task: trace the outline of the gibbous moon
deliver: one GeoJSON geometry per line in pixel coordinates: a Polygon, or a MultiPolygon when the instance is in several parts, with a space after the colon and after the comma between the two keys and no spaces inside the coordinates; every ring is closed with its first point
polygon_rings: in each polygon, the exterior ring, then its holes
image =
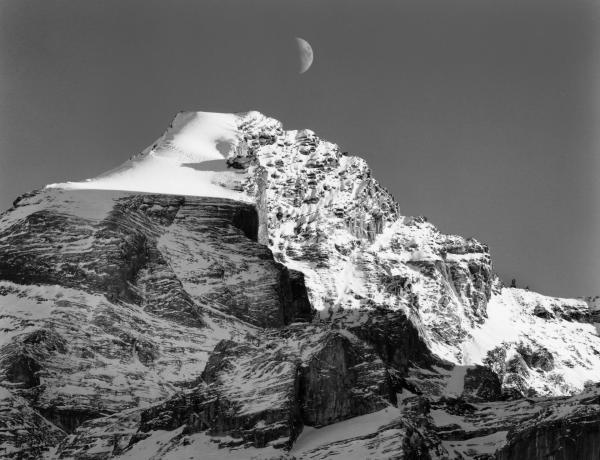
{"type": "Polygon", "coordinates": [[[300,61],[300,69],[299,73],[303,73],[307,71],[311,67],[313,60],[313,51],[311,45],[305,40],[296,36],[296,40],[298,48],[300,61]]]}

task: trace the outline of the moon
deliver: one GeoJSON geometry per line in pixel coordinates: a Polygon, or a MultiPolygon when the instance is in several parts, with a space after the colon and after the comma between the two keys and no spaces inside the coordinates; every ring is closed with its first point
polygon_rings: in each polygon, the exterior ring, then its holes
{"type": "Polygon", "coordinates": [[[298,48],[299,55],[300,61],[300,68],[299,73],[301,74],[306,72],[311,66],[313,62],[314,57],[312,48],[310,44],[305,40],[299,37],[296,37],[296,41],[298,48]]]}

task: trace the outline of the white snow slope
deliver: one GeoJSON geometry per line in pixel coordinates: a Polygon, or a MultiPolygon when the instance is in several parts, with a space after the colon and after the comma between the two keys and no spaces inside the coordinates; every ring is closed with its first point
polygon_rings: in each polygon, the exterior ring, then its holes
{"type": "Polygon", "coordinates": [[[82,182],[73,182],[50,184],[47,188],[116,190],[228,198],[247,201],[248,197],[240,190],[235,190],[243,173],[236,170],[224,170],[226,157],[239,145],[241,135],[237,129],[237,115],[229,114],[195,112],[181,112],[176,116],[171,125],[161,137],[139,155],[133,157],[122,165],[93,179],[88,179],[82,182]],[[206,169],[196,169],[204,162],[206,169]]]}

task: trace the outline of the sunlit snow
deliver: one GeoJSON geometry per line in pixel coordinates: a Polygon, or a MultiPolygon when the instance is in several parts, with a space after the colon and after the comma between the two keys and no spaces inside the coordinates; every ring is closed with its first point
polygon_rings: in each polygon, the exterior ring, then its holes
{"type": "Polygon", "coordinates": [[[175,118],[168,130],[153,144],[138,155],[133,157],[122,165],[95,178],[79,182],[70,182],[50,184],[47,188],[114,190],[227,198],[245,201],[250,200],[244,193],[236,189],[244,173],[234,169],[213,171],[195,167],[195,165],[226,159],[239,143],[239,134],[237,130],[238,117],[233,114],[198,112],[181,112],[175,118]]]}

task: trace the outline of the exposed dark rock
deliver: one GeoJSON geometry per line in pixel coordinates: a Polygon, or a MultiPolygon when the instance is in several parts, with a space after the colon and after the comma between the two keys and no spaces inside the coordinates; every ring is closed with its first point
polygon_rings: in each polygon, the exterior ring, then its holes
{"type": "Polygon", "coordinates": [[[518,343],[514,349],[510,359],[507,359],[507,346],[501,346],[489,352],[487,357],[483,362],[500,378],[502,389],[503,397],[512,398],[520,398],[526,396],[535,396],[536,392],[529,387],[527,380],[532,373],[537,372],[548,372],[554,370],[554,357],[548,349],[534,342],[528,344],[518,343]]]}
{"type": "Polygon", "coordinates": [[[45,210],[34,212],[6,229],[0,229],[4,241],[0,245],[0,278],[26,284],[54,284],[103,293],[110,299],[139,303],[155,314],[189,324],[203,325],[202,309],[182,285],[181,274],[175,273],[158,245],[159,237],[169,235],[173,226],[205,238],[204,258],[210,263],[202,275],[213,279],[214,293],[205,293],[206,301],[217,302],[226,312],[261,326],[279,326],[297,319],[309,320],[312,315],[301,274],[290,275],[285,267],[274,262],[268,249],[256,243],[259,227],[258,214],[252,205],[225,199],[154,195],[127,195],[115,199],[115,203],[108,215],[98,222],[45,210]],[[255,270],[265,270],[264,283],[245,281],[240,275],[241,271],[250,269],[253,263],[255,270]],[[228,251],[237,258],[246,256],[243,267],[226,263],[228,251]],[[79,251],[69,248],[89,240],[89,250],[79,251]]]}
{"type": "MultiPolygon", "coordinates": [[[[252,205],[221,199],[157,195],[140,195],[97,191],[67,196],[75,208],[87,206],[87,197],[106,206],[109,212],[91,218],[68,214],[53,206],[54,191],[41,191],[28,198],[46,204],[48,208],[26,214],[8,227],[0,228],[0,279],[17,281],[22,285],[53,285],[74,289],[76,300],[59,293],[36,299],[56,313],[40,324],[49,325],[15,337],[0,349],[0,377],[46,418],[66,432],[73,433],[81,424],[139,403],[141,398],[165,398],[163,378],[156,375],[164,365],[176,370],[181,365],[164,356],[190,353],[176,331],[183,327],[205,330],[208,317],[212,323],[224,320],[218,314],[231,315],[230,323],[241,320],[265,327],[281,327],[287,323],[311,320],[313,314],[302,275],[274,261],[270,250],[258,242],[258,214],[252,205]],[[118,366],[139,361],[133,373],[124,378],[118,386],[111,383],[117,376],[104,371],[106,361],[118,366]],[[169,330],[157,330],[156,320],[139,318],[138,306],[152,317],[174,322],[169,330]],[[80,382],[81,391],[71,395],[72,382],[80,382]],[[146,384],[145,371],[154,377],[146,384]],[[100,302],[93,307],[87,302],[100,302]]],[[[231,432],[258,445],[282,436],[278,423],[286,409],[267,410],[257,417],[230,419],[229,414],[233,409],[225,399],[204,406],[213,433],[231,432]],[[268,426],[253,431],[252,425],[276,419],[270,435],[268,426]]],[[[212,346],[200,331],[194,340],[209,351],[212,346]]],[[[189,364],[199,359],[192,353],[177,359],[189,364]]],[[[294,439],[297,422],[292,421],[286,434],[294,439]]],[[[21,290],[3,286],[3,292],[23,296],[21,290]]],[[[296,408],[293,387],[289,399],[291,408],[296,408]]],[[[32,206],[25,197],[16,206],[32,206]]],[[[295,366],[290,381],[296,382],[295,366]]],[[[180,382],[182,388],[190,383],[180,382]]]]}
{"type": "Polygon", "coordinates": [[[280,282],[280,288],[283,311],[283,320],[284,324],[289,324],[299,321],[311,321],[315,313],[310,303],[305,284],[303,273],[282,267],[280,282]]]}
{"type": "Polygon", "coordinates": [[[198,327],[204,326],[202,310],[185,290],[181,282],[156,247],[148,248],[146,265],[136,273],[135,285],[140,296],[139,302],[144,309],[158,316],[198,327]]]}
{"type": "Polygon", "coordinates": [[[140,424],[141,416],[141,409],[124,411],[108,416],[92,419],[85,422],[76,429],[74,433],[67,437],[58,445],[54,459],[106,460],[121,454],[128,448],[135,437],[140,424]]]}
{"type": "Polygon", "coordinates": [[[484,366],[474,366],[476,367],[467,369],[464,380],[463,398],[470,400],[496,401],[502,398],[502,389],[500,380],[495,372],[484,366]]]}
{"type": "Polygon", "coordinates": [[[463,294],[465,299],[471,304],[474,316],[480,321],[486,316],[486,306],[491,294],[492,269],[489,260],[489,256],[486,251],[484,262],[470,262],[465,269],[464,264],[448,263],[448,269],[450,278],[455,287],[456,292],[463,294]]]}
{"type": "Polygon", "coordinates": [[[0,388],[0,458],[4,459],[25,460],[36,460],[42,458],[45,451],[59,443],[67,434],[47,420],[38,412],[33,409],[26,400],[11,393],[4,388],[0,388]]]}
{"type": "Polygon", "coordinates": [[[502,379],[506,371],[506,366],[507,352],[506,347],[502,346],[498,346],[488,352],[486,358],[484,358],[483,363],[488,367],[502,379]]]}
{"type": "MultiPolygon", "coordinates": [[[[141,414],[139,431],[142,433],[152,430],[173,430],[186,424],[188,432],[199,431],[209,429],[211,426],[210,422],[218,415],[219,411],[227,411],[219,403],[217,396],[210,393],[209,389],[202,385],[199,391],[194,391],[183,393],[179,393],[164,403],[145,410],[141,414]]],[[[136,438],[143,439],[143,435],[136,438]]]]}
{"type": "Polygon", "coordinates": [[[21,388],[31,388],[40,384],[40,380],[38,374],[41,369],[40,364],[32,357],[22,354],[10,353],[10,350],[6,350],[6,354],[10,354],[10,358],[6,363],[2,363],[4,371],[3,373],[5,379],[21,388]]]}
{"type": "Polygon", "coordinates": [[[87,420],[93,419],[103,415],[101,412],[90,410],[83,410],[73,409],[66,407],[51,407],[47,408],[40,408],[39,411],[45,418],[63,430],[68,433],[73,433],[77,427],[87,420]]]}
{"type": "Polygon", "coordinates": [[[349,338],[337,332],[327,332],[314,328],[308,331],[300,329],[283,330],[255,340],[255,344],[223,340],[215,348],[203,373],[200,385],[192,391],[178,395],[166,402],[143,412],[140,433],[156,429],[171,430],[185,425],[184,433],[206,431],[211,434],[239,439],[239,443],[262,447],[276,440],[287,440],[280,445],[290,445],[300,432],[303,424],[321,426],[375,411],[388,406],[390,401],[395,399],[388,374],[382,362],[356,338],[349,338]],[[306,358],[302,358],[300,349],[315,349],[306,358]],[[285,343],[294,344],[290,349],[285,343]]]}
{"type": "Polygon", "coordinates": [[[544,420],[524,428],[517,427],[508,435],[508,444],[496,454],[496,460],[546,460],[550,458],[554,460],[597,460],[600,456],[600,412],[597,407],[557,419],[544,420]]]}
{"type": "Polygon", "coordinates": [[[156,344],[152,343],[151,341],[138,338],[133,338],[132,343],[132,347],[134,352],[137,356],[140,362],[145,365],[148,366],[152,365],[156,359],[160,356],[159,350],[156,344]]]}
{"type": "Polygon", "coordinates": [[[565,305],[557,304],[552,306],[552,311],[555,316],[563,319],[567,321],[572,321],[583,322],[588,323],[592,321],[592,315],[591,311],[587,305],[583,301],[579,304],[575,305],[565,305]]]}
{"type": "Polygon", "coordinates": [[[320,345],[320,349],[301,369],[300,392],[299,396],[302,403],[302,417],[305,424],[312,426],[323,426],[355,416],[375,411],[386,406],[391,399],[395,402],[395,396],[390,385],[390,378],[381,361],[373,354],[352,344],[350,340],[340,334],[334,333],[327,336],[320,345]]]}
{"type": "Polygon", "coordinates": [[[543,319],[551,319],[555,317],[553,313],[544,307],[540,305],[536,305],[533,312],[534,315],[543,319]]]}
{"type": "Polygon", "coordinates": [[[463,398],[448,398],[444,397],[439,400],[438,404],[441,404],[449,414],[456,415],[463,415],[472,414],[477,411],[477,407],[472,404],[468,402],[463,398]]]}
{"type": "Polygon", "coordinates": [[[535,348],[521,344],[517,347],[517,351],[521,356],[529,368],[540,369],[544,371],[549,371],[554,369],[554,358],[548,349],[542,346],[539,346],[535,348]]]}
{"type": "Polygon", "coordinates": [[[371,345],[384,362],[395,367],[403,373],[407,372],[409,365],[414,364],[428,366],[440,360],[433,356],[413,323],[408,319],[403,311],[399,310],[373,309],[366,315],[366,320],[359,325],[349,325],[348,329],[357,336],[371,345]]]}
{"type": "Polygon", "coordinates": [[[268,353],[267,357],[259,355],[256,347],[223,340],[215,349],[202,376],[203,380],[197,388],[184,394],[180,394],[160,405],[147,410],[142,413],[140,432],[161,429],[172,430],[185,424],[185,433],[191,433],[207,430],[211,435],[223,436],[227,435],[239,439],[239,443],[262,447],[273,440],[286,439],[281,445],[289,445],[298,436],[302,424],[298,405],[297,364],[281,353],[268,353]],[[272,372],[270,386],[253,378],[263,378],[268,371],[272,372]],[[248,359],[258,361],[254,363],[257,367],[248,364],[241,369],[239,365],[248,359]]]}
{"type": "Polygon", "coordinates": [[[18,388],[32,388],[40,385],[40,373],[43,369],[44,363],[55,353],[65,354],[67,350],[66,341],[57,333],[47,329],[40,329],[16,336],[11,342],[0,350],[0,377],[6,380],[18,388]]]}

